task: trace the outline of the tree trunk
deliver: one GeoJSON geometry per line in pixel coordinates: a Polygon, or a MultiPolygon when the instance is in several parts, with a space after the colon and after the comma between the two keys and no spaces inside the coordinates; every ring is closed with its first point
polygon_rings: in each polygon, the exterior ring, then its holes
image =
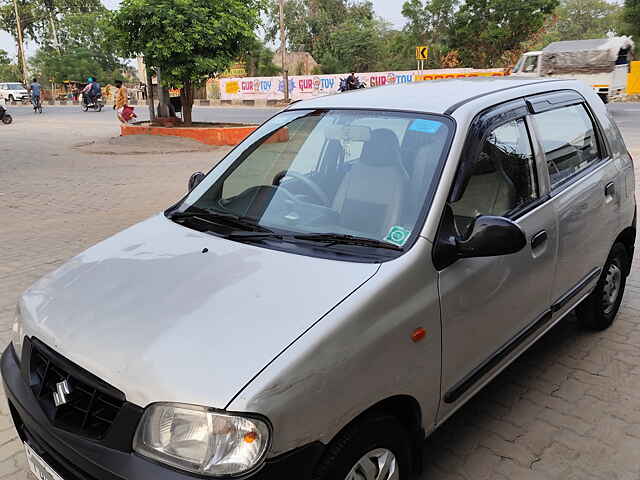
{"type": "Polygon", "coordinates": [[[181,97],[183,121],[185,126],[192,126],[192,113],[194,98],[194,87],[191,80],[185,80],[183,87],[181,91],[181,97]]]}
{"type": "Polygon", "coordinates": [[[157,116],[161,118],[167,118],[171,117],[169,105],[169,96],[166,87],[162,84],[161,69],[158,67],[157,72],[158,85],[159,101],[157,116]]]}
{"type": "Polygon", "coordinates": [[[155,123],[156,118],[154,98],[153,83],[153,76],[151,72],[150,68],[147,64],[146,69],[147,93],[147,98],[149,109],[150,121],[155,123]]]}

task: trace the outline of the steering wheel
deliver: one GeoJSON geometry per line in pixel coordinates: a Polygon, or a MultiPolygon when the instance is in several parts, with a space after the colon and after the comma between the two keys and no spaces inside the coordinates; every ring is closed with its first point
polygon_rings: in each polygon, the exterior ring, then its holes
{"type": "Polygon", "coordinates": [[[274,177],[272,184],[275,186],[281,186],[284,190],[288,190],[284,186],[280,185],[282,180],[287,177],[294,178],[301,181],[315,196],[320,201],[323,206],[329,206],[330,202],[327,195],[317,183],[301,173],[289,170],[283,170],[274,177]]]}

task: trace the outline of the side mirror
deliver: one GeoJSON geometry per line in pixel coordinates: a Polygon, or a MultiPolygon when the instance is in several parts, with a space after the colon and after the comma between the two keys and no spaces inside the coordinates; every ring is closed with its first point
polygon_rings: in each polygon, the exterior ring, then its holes
{"type": "Polygon", "coordinates": [[[457,241],[457,250],[458,258],[469,258],[499,256],[507,255],[516,253],[522,250],[526,245],[526,235],[516,223],[506,218],[491,216],[481,216],[476,218],[470,228],[470,233],[467,239],[457,241]]]}
{"type": "Polygon", "coordinates": [[[488,216],[477,217],[469,227],[468,234],[464,236],[458,231],[452,207],[446,205],[433,252],[434,266],[439,270],[446,268],[462,258],[468,258],[500,256],[516,253],[523,249],[526,245],[526,235],[517,224],[510,220],[502,217],[488,216]]]}
{"type": "Polygon", "coordinates": [[[192,174],[189,180],[188,185],[188,191],[190,192],[194,190],[202,181],[206,176],[204,173],[200,172],[195,172],[197,173],[192,174]]]}

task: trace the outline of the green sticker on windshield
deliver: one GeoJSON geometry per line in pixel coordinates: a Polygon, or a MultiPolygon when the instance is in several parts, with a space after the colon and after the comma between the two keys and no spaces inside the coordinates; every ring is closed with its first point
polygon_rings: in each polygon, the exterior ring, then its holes
{"type": "Polygon", "coordinates": [[[390,230],[387,236],[384,240],[395,245],[402,247],[406,244],[412,232],[400,226],[393,226],[390,230]]]}

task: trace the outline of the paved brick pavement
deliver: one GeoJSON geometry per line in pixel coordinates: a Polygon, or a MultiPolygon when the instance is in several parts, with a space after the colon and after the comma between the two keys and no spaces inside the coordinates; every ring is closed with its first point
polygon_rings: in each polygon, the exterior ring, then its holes
{"type": "MultiPolygon", "coordinates": [[[[571,318],[557,326],[545,338],[497,378],[425,443],[426,469],[422,480],[486,479],[505,480],[582,479],[640,480],[640,312],[640,261],[637,257],[619,319],[609,331],[601,333],[582,332],[571,318]]],[[[10,129],[0,130],[0,346],[9,342],[11,322],[17,296],[39,277],[92,244],[166,207],[184,193],[187,178],[195,170],[205,170],[223,154],[222,150],[171,155],[104,155],[83,153],[73,149],[73,145],[92,139],[103,141],[117,132],[111,118],[87,123],[81,114],[57,120],[45,117],[25,117],[10,129]]],[[[26,479],[25,459],[3,401],[0,410],[0,479],[26,479]]],[[[640,142],[634,121],[621,126],[629,132],[635,157],[640,160],[640,142]]]]}

